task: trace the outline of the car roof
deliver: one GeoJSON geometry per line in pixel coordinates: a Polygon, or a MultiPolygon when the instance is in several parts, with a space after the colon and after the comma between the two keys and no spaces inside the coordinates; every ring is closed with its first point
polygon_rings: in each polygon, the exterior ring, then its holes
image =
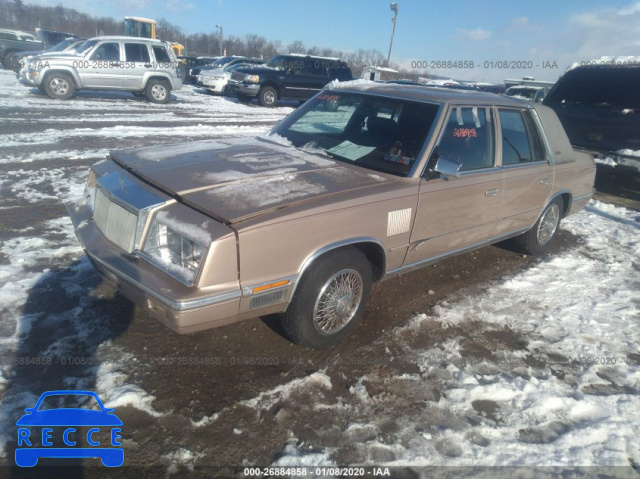
{"type": "Polygon", "coordinates": [[[25,35],[36,36],[33,34],[28,32],[16,30],[6,29],[0,29],[0,32],[5,33],[11,33],[25,35]]]}
{"type": "Polygon", "coordinates": [[[530,103],[509,97],[498,96],[492,93],[475,90],[466,90],[399,84],[381,83],[364,80],[358,80],[349,82],[334,82],[330,83],[330,89],[335,90],[362,93],[370,93],[392,98],[427,102],[448,103],[464,103],[516,107],[531,107],[530,103]]]}
{"type": "Polygon", "coordinates": [[[120,36],[98,36],[87,39],[90,40],[99,40],[97,41],[105,40],[109,40],[124,41],[131,40],[140,41],[142,40],[160,44],[164,44],[165,42],[161,40],[157,39],[153,39],[142,37],[120,36]]]}

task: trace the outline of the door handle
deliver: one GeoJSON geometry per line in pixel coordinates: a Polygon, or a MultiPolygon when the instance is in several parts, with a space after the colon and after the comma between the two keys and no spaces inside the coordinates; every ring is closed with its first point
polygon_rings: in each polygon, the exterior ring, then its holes
{"type": "Polygon", "coordinates": [[[499,191],[499,189],[490,189],[485,191],[485,196],[487,197],[491,196],[495,196],[499,191]]]}
{"type": "Polygon", "coordinates": [[[150,63],[146,63],[145,62],[144,67],[148,68],[152,67],[152,64],[150,63]]]}
{"type": "Polygon", "coordinates": [[[550,179],[546,178],[540,180],[540,185],[549,185],[550,183],[550,179]]]}

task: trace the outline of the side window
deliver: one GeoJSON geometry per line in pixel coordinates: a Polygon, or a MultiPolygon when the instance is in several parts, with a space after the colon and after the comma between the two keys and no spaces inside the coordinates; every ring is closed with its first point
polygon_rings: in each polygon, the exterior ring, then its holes
{"type": "Polygon", "coordinates": [[[461,165],[461,171],[494,167],[493,129],[489,110],[481,107],[455,107],[451,111],[442,137],[438,146],[439,156],[451,160],[458,161],[461,165]]]}
{"type": "Polygon", "coordinates": [[[99,61],[120,61],[119,43],[103,43],[95,50],[91,56],[90,60],[99,61]]]}
{"type": "Polygon", "coordinates": [[[502,132],[502,165],[509,165],[527,163],[544,160],[543,148],[540,136],[535,123],[528,112],[516,110],[499,109],[499,116],[502,132]]]}
{"type": "Polygon", "coordinates": [[[127,62],[131,62],[150,63],[150,59],[148,49],[146,44],[138,43],[125,43],[125,54],[127,62]]]}
{"type": "Polygon", "coordinates": [[[291,73],[295,75],[312,75],[313,68],[312,64],[314,63],[303,59],[295,59],[297,60],[290,61],[289,65],[291,69],[291,73]]]}
{"type": "Polygon", "coordinates": [[[310,74],[316,76],[327,76],[327,67],[325,63],[327,63],[320,60],[311,60],[310,63],[311,65],[310,74]]]}
{"type": "Polygon", "coordinates": [[[153,50],[155,58],[157,63],[168,63],[171,61],[169,56],[164,46],[153,46],[153,50]]]}

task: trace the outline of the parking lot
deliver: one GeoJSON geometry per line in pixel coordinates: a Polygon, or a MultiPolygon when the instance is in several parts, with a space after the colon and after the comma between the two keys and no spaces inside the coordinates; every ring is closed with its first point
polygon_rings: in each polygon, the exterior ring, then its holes
{"type": "MultiPolygon", "coordinates": [[[[126,93],[81,92],[69,101],[53,101],[35,89],[20,86],[11,72],[0,70],[0,392],[2,465],[11,465],[16,446],[15,421],[45,390],[80,389],[95,391],[121,418],[125,466],[145,466],[150,475],[177,477],[194,468],[207,477],[226,473],[218,467],[384,465],[397,468],[397,477],[418,477],[429,466],[604,467],[615,474],[631,476],[640,469],[640,350],[636,341],[640,333],[640,217],[637,191],[631,181],[619,200],[615,181],[604,180],[610,189],[579,214],[567,219],[549,255],[541,258],[524,257],[503,246],[487,247],[378,285],[363,322],[347,340],[328,350],[310,351],[291,344],[282,336],[275,318],[267,317],[190,335],[177,335],[136,308],[95,274],[77,242],[63,205],[83,192],[89,167],[113,149],[261,134],[292,110],[290,103],[270,109],[210,95],[189,85],[174,93],[169,105],[156,105],[126,93]]],[[[92,478],[110,475],[94,458],[79,463],[92,478]]]]}

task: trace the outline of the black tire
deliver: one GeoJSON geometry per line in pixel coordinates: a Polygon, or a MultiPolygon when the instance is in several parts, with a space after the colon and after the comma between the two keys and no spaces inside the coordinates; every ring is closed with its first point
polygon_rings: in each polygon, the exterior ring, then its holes
{"type": "Polygon", "coordinates": [[[145,90],[145,94],[148,100],[154,103],[165,104],[169,102],[171,90],[171,86],[168,82],[164,80],[153,79],[149,81],[145,90]]]}
{"type": "Polygon", "coordinates": [[[303,347],[318,349],[330,346],[338,342],[349,334],[362,318],[369,298],[372,282],[372,272],[370,263],[361,251],[354,247],[346,247],[328,253],[317,259],[303,275],[286,312],[280,315],[280,321],[284,331],[291,341],[303,347]]]}
{"type": "Polygon", "coordinates": [[[514,238],[514,242],[517,249],[522,253],[535,256],[543,253],[548,247],[557,232],[564,208],[564,203],[562,197],[557,197],[547,205],[540,217],[533,227],[525,233],[514,238]]]}
{"type": "Polygon", "coordinates": [[[44,80],[43,83],[45,93],[51,98],[56,99],[61,99],[65,100],[71,98],[75,91],[75,85],[71,75],[54,72],[47,75],[44,80]]]}
{"type": "Polygon", "coordinates": [[[16,52],[10,51],[12,52],[7,52],[4,56],[2,60],[2,64],[4,69],[9,69],[9,67],[12,55],[16,52]]]}
{"type": "Polygon", "coordinates": [[[239,102],[244,103],[249,103],[253,97],[245,95],[241,94],[237,94],[235,95],[239,102]]]}
{"type": "Polygon", "coordinates": [[[272,87],[265,86],[260,89],[257,96],[260,104],[264,107],[273,107],[277,104],[278,96],[277,91],[272,87]]]}

